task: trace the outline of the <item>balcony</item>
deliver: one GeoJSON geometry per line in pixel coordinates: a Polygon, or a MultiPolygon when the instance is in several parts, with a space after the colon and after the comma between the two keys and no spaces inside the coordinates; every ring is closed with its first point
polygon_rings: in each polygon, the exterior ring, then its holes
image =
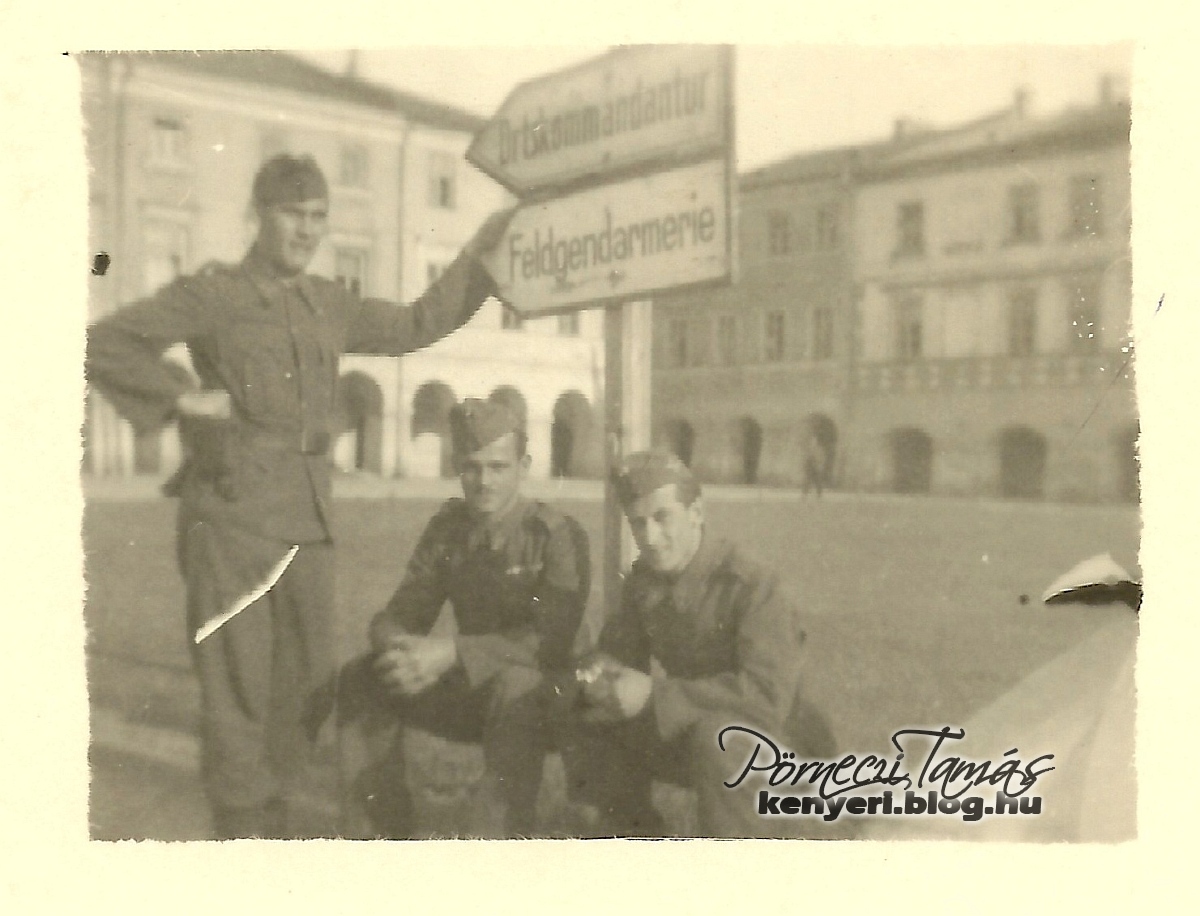
{"type": "Polygon", "coordinates": [[[861,393],[984,388],[1022,388],[1092,386],[1109,384],[1118,373],[1125,380],[1132,379],[1132,368],[1125,353],[1118,349],[1086,354],[1045,354],[1021,357],[1000,356],[941,359],[920,359],[859,364],[854,375],[854,389],[861,393]]]}

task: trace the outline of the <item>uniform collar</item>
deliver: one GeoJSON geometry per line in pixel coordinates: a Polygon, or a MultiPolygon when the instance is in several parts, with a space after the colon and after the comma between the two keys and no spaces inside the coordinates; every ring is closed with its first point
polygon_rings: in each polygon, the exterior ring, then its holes
{"type": "Polygon", "coordinates": [[[494,550],[501,550],[509,540],[512,534],[523,522],[533,507],[533,501],[519,494],[512,505],[499,515],[474,517],[469,537],[472,546],[481,546],[485,544],[494,550]]]}
{"type": "Polygon", "coordinates": [[[260,304],[264,307],[268,307],[277,302],[290,290],[298,292],[301,299],[312,312],[319,314],[321,310],[317,304],[317,297],[313,295],[311,279],[308,274],[302,273],[293,278],[283,278],[263,259],[257,255],[256,249],[252,246],[242,263],[244,270],[260,294],[260,304]]]}
{"type": "Polygon", "coordinates": [[[677,609],[685,610],[695,604],[704,592],[708,581],[712,574],[726,559],[732,548],[729,542],[710,533],[706,525],[697,550],[685,568],[677,574],[671,574],[650,572],[652,587],[656,595],[655,603],[669,595],[677,609]]]}

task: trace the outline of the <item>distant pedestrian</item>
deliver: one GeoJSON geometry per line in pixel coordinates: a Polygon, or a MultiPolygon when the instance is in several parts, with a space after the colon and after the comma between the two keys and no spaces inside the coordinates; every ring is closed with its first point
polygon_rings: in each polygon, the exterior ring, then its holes
{"type": "Polygon", "coordinates": [[[806,497],[810,490],[814,490],[817,498],[821,497],[825,483],[828,461],[828,454],[822,442],[814,435],[809,437],[804,450],[803,464],[802,492],[806,497]]]}
{"type": "Polygon", "coordinates": [[[100,320],[89,329],[86,378],[142,433],[178,419],[186,458],[169,489],[180,498],[178,554],[187,589],[188,631],[201,687],[202,772],[218,838],[290,836],[287,811],[327,698],[321,690],[333,682],[332,623],[334,584],[328,453],[334,421],[339,357],[346,352],[400,355],[433,343],[465,323],[497,288],[478,258],[499,242],[510,214],[498,214],[489,220],[435,284],[411,307],[361,297],[340,284],[305,273],[327,230],[329,195],[325,178],[313,158],[280,155],[263,164],[252,184],[258,234],[241,264],[211,266],[177,279],[155,293],[100,320]],[[187,344],[200,388],[162,354],[178,342],[187,344]]]}

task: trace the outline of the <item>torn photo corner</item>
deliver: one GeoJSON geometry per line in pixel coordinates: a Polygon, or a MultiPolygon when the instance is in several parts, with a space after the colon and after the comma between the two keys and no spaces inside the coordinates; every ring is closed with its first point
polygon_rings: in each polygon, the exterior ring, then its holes
{"type": "Polygon", "coordinates": [[[1103,553],[1085,559],[1054,581],[1043,594],[1042,599],[1046,605],[1056,605],[1072,603],[1101,604],[1124,602],[1136,612],[1140,607],[1142,595],[1142,585],[1114,560],[1110,553],[1103,553]]]}

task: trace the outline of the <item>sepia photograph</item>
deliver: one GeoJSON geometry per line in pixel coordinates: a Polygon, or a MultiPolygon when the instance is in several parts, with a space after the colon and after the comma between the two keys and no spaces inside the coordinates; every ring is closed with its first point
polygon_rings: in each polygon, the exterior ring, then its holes
{"type": "Polygon", "coordinates": [[[1139,441],[1132,324],[1131,45],[875,47],[663,44],[584,48],[71,52],[80,73],[86,156],[89,270],[82,458],[90,776],[88,828],[92,840],[350,839],[683,837],[1116,843],[1138,837],[1134,673],[1141,606],[1139,441]]]}

